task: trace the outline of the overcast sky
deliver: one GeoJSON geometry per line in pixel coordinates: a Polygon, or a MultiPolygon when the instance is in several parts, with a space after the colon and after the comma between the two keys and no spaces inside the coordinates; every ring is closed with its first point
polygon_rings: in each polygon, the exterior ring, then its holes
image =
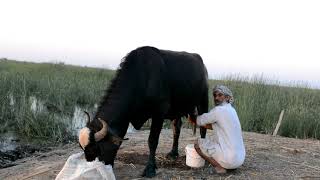
{"type": "Polygon", "coordinates": [[[261,73],[272,79],[283,81],[304,81],[315,87],[320,87],[320,1],[273,0],[261,1],[256,0],[248,1],[198,1],[184,1],[163,0],[155,2],[150,0],[107,1],[55,0],[50,1],[46,0],[0,0],[0,58],[40,62],[63,62],[70,64],[102,67],[117,68],[122,57],[132,50],[140,46],[149,45],[164,49],[193,52],[200,53],[207,67],[211,78],[215,78],[232,73],[248,76],[261,73]]]}

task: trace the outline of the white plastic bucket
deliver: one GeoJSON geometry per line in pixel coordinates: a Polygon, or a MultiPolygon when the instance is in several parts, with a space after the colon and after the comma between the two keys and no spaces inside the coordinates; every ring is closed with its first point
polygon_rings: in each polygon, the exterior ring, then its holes
{"type": "Polygon", "coordinates": [[[188,144],[185,149],[186,155],[186,165],[190,166],[188,167],[198,168],[203,167],[205,163],[205,161],[196,151],[194,147],[194,144],[188,144]]]}

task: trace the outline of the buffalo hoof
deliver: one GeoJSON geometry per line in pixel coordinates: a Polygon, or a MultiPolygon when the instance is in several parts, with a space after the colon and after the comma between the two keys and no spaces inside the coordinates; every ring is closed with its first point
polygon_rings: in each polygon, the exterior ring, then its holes
{"type": "Polygon", "coordinates": [[[154,165],[148,164],[145,168],[142,174],[143,177],[151,178],[155,176],[156,176],[156,166],[154,165]]]}
{"type": "Polygon", "coordinates": [[[167,159],[175,161],[175,159],[176,161],[179,156],[178,152],[176,152],[170,151],[166,156],[167,159]]]}

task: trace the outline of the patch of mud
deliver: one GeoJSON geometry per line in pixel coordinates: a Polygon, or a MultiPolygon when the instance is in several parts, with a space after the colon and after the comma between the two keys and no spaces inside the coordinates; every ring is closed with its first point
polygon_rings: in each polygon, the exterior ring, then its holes
{"type": "Polygon", "coordinates": [[[50,150],[49,148],[45,148],[38,145],[32,145],[28,143],[22,141],[18,138],[16,137],[14,133],[10,132],[5,134],[1,134],[0,143],[0,169],[3,168],[14,166],[16,165],[15,161],[19,159],[25,158],[28,157],[33,156],[34,153],[39,152],[45,152],[50,150]]]}
{"type": "MultiPolygon", "coordinates": [[[[165,154],[161,154],[156,156],[156,161],[158,169],[159,168],[175,168],[185,170],[191,169],[185,164],[186,160],[186,156],[185,155],[177,158],[175,161],[167,159],[165,156],[165,154]]],[[[146,165],[148,161],[148,154],[130,153],[124,153],[117,156],[116,160],[120,161],[126,164],[141,165],[146,165]]]]}
{"type": "Polygon", "coordinates": [[[0,151],[0,168],[4,168],[9,167],[16,165],[15,162],[16,160],[31,156],[36,152],[40,151],[40,149],[32,146],[26,145],[24,146],[19,146],[12,150],[9,150],[4,152],[0,151]]]}

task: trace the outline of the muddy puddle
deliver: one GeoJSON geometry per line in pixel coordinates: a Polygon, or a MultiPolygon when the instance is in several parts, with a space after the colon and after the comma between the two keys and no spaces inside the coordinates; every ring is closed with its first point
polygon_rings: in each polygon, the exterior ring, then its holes
{"type": "Polygon", "coordinates": [[[49,148],[44,148],[39,145],[36,145],[32,143],[28,142],[25,141],[18,137],[13,133],[9,132],[10,133],[0,134],[0,169],[3,168],[10,167],[16,165],[15,161],[23,158],[32,156],[34,153],[39,152],[44,152],[49,150],[49,148]]]}
{"type": "MultiPolygon", "coordinates": [[[[36,142],[31,142],[28,140],[24,140],[24,138],[19,137],[13,132],[8,132],[0,135],[0,169],[3,168],[10,167],[15,165],[17,160],[35,155],[35,153],[40,152],[45,152],[50,150],[50,148],[41,146],[36,142]]],[[[56,116],[59,120],[63,119],[67,127],[73,136],[77,136],[78,131],[83,127],[84,127],[87,119],[83,111],[85,110],[80,107],[74,107],[74,112],[72,117],[65,117],[57,113],[56,116]]],[[[37,114],[47,110],[44,105],[43,101],[33,96],[32,95],[29,99],[31,105],[30,110],[35,114],[37,114]]],[[[10,95],[10,106],[14,107],[15,103],[15,99],[14,99],[13,95],[10,95]]],[[[93,108],[97,108],[97,104],[93,108]]]]}
{"type": "MultiPolygon", "coordinates": [[[[13,132],[8,132],[0,135],[0,169],[9,167],[17,165],[18,161],[17,160],[28,157],[36,156],[38,154],[52,150],[48,145],[43,145],[43,146],[36,142],[31,142],[23,137],[19,137],[13,132]]],[[[84,113],[84,110],[88,110],[75,105],[73,115],[70,117],[66,117],[59,114],[55,114],[58,120],[61,120],[65,122],[68,129],[72,134],[72,136],[77,137],[80,129],[84,127],[87,121],[87,117],[84,113]]],[[[43,102],[35,97],[31,96],[29,99],[31,105],[30,108],[33,113],[37,114],[47,110],[45,107],[43,102]]],[[[127,133],[133,133],[137,132],[130,123],[127,133]]],[[[14,97],[10,94],[10,105],[13,106],[15,105],[14,97]]],[[[98,105],[96,104],[90,108],[90,112],[94,112],[98,105]]],[[[131,158],[131,155],[127,155],[130,157],[131,158]]]]}

